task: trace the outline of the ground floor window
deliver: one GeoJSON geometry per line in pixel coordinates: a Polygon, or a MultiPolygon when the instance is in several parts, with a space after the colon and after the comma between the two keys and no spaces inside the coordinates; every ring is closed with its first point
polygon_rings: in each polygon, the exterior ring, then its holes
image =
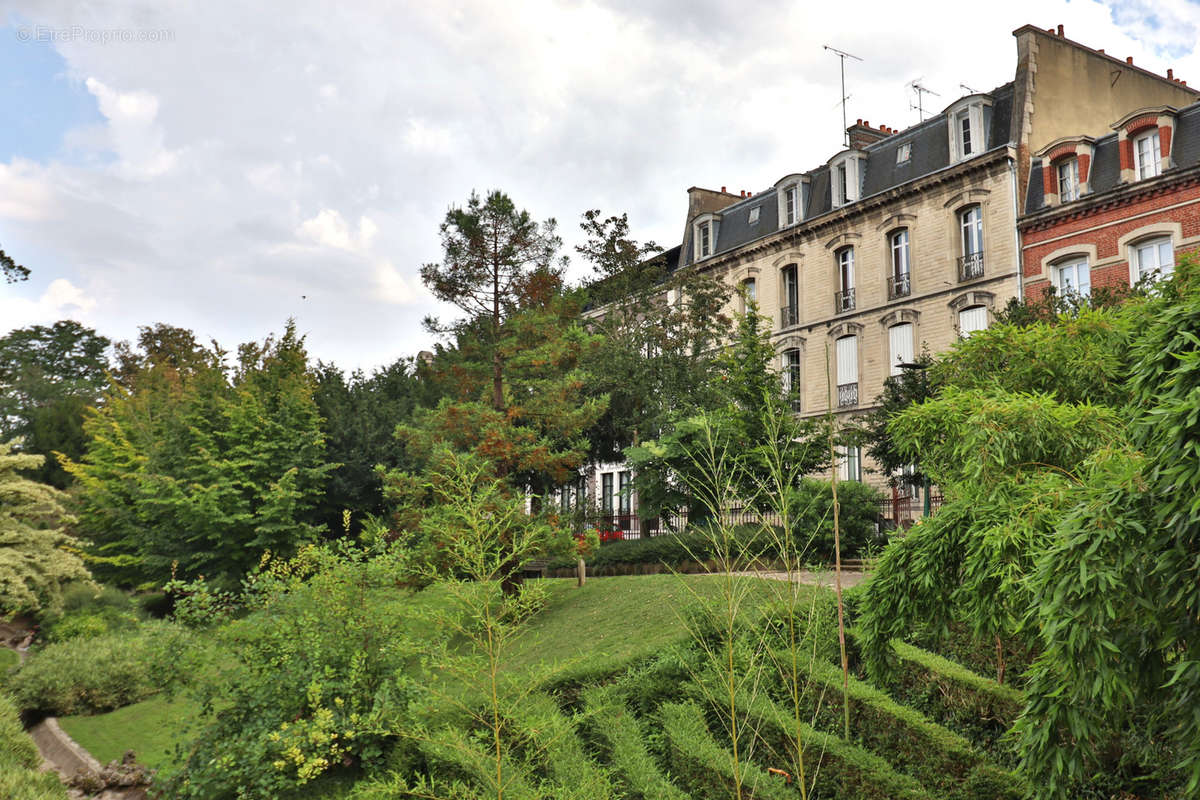
{"type": "Polygon", "coordinates": [[[1167,277],[1172,274],[1174,265],[1173,243],[1170,237],[1159,237],[1141,242],[1133,246],[1133,275],[1136,280],[1167,277]]]}
{"type": "Polygon", "coordinates": [[[1090,269],[1087,259],[1081,257],[1071,259],[1061,262],[1053,267],[1053,277],[1055,285],[1061,295],[1073,294],[1085,297],[1090,296],[1090,269]]]}

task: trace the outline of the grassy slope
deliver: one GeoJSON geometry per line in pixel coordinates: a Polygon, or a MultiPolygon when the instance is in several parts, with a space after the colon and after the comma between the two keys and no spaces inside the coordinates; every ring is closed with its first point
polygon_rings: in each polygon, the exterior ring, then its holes
{"type": "Polygon", "coordinates": [[[174,749],[179,740],[175,733],[200,711],[197,705],[181,698],[170,701],[160,695],[105,714],[90,716],[75,716],[59,718],[60,725],[71,737],[102,763],[121,758],[127,750],[133,750],[141,763],[156,769],[169,770],[175,763],[174,749]]]}

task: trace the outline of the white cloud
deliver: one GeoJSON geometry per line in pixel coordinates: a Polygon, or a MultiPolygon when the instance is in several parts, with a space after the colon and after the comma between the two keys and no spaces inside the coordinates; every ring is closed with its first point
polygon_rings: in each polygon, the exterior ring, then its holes
{"type": "Polygon", "coordinates": [[[8,165],[0,163],[0,218],[27,221],[45,220],[53,215],[53,189],[45,180],[41,169],[33,163],[19,159],[8,165]]]}
{"type": "Polygon", "coordinates": [[[112,146],[119,158],[119,170],[123,175],[137,179],[155,178],[173,168],[178,155],[169,151],[163,146],[164,132],[156,122],[160,104],[156,96],[146,91],[121,92],[113,89],[93,77],[88,77],[85,83],[87,90],[97,98],[99,110],[107,119],[112,146]]]}
{"type": "Polygon", "coordinates": [[[52,280],[40,296],[32,299],[0,291],[0,320],[4,320],[8,327],[14,328],[37,324],[44,324],[61,319],[74,319],[87,322],[90,313],[96,306],[96,301],[66,279],[52,280]]]}
{"type": "Polygon", "coordinates": [[[364,216],[360,218],[357,231],[352,230],[337,209],[322,209],[317,215],[305,221],[300,225],[298,234],[317,244],[363,255],[369,251],[372,243],[378,233],[378,226],[368,217],[364,216]]]}

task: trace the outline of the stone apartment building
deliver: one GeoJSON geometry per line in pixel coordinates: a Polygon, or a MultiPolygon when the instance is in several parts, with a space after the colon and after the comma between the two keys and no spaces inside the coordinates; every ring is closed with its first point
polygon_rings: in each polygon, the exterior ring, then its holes
{"type": "MultiPolygon", "coordinates": [[[[1160,76],[1066,38],[1063,30],[1025,26],[1013,32],[1018,50],[1013,80],[989,91],[962,96],[934,116],[902,131],[860,120],[847,131],[849,145],[814,168],[788,172],[766,191],[736,194],[693,187],[688,190],[688,212],[676,270],[715,273],[756,301],[762,314],[770,318],[780,369],[801,416],[834,413],[842,421],[871,409],[886,377],[898,373],[924,349],[936,353],[990,324],[996,311],[1061,271],[1053,226],[1073,202],[1080,209],[1091,201],[1063,201],[1058,191],[1046,192],[1065,157],[1077,158],[1081,197],[1127,191],[1133,143],[1153,126],[1159,136],[1163,188],[1172,169],[1181,175],[1200,155],[1200,115],[1192,107],[1200,94],[1172,76],[1160,76]]],[[[844,451],[839,468],[843,478],[882,484],[882,477],[865,472],[861,453],[844,451]]],[[[1193,205],[1188,219],[1169,232],[1177,248],[1194,244],[1200,234],[1193,205]]],[[[603,471],[592,470],[588,483],[595,483],[594,505],[601,505],[603,471]]],[[[1098,268],[1110,247],[1088,251],[1098,268]]],[[[621,465],[608,465],[614,487],[621,465]]],[[[623,505],[636,518],[636,502],[623,505]]],[[[741,293],[730,310],[742,310],[741,293]]]]}

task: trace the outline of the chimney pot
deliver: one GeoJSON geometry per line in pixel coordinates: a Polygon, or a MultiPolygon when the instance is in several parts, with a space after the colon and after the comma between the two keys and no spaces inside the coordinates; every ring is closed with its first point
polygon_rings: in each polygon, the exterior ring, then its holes
{"type": "Polygon", "coordinates": [[[727,193],[727,188],[726,186],[722,186],[721,189],[721,193],[727,193]]]}
{"type": "Polygon", "coordinates": [[[1129,65],[1133,65],[1133,57],[1129,55],[1126,59],[1126,63],[1129,65]]]}
{"type": "Polygon", "coordinates": [[[1180,83],[1184,86],[1188,85],[1187,84],[1187,81],[1185,80],[1180,80],[1180,83]]]}
{"type": "Polygon", "coordinates": [[[862,125],[863,121],[861,118],[858,118],[856,122],[857,125],[862,125]]]}
{"type": "Polygon", "coordinates": [[[1064,27],[1061,23],[1057,27],[1057,34],[1060,38],[1064,36],[1064,27]]]}
{"type": "Polygon", "coordinates": [[[1105,54],[1105,50],[1103,48],[1099,48],[1097,52],[1098,52],[1101,54],[1105,54]]]}
{"type": "Polygon", "coordinates": [[[866,121],[863,123],[866,127],[870,127],[870,125],[869,121],[866,121]]]}
{"type": "Polygon", "coordinates": [[[1172,80],[1174,79],[1173,72],[1173,68],[1168,68],[1167,71],[1167,78],[1172,80]]]}

